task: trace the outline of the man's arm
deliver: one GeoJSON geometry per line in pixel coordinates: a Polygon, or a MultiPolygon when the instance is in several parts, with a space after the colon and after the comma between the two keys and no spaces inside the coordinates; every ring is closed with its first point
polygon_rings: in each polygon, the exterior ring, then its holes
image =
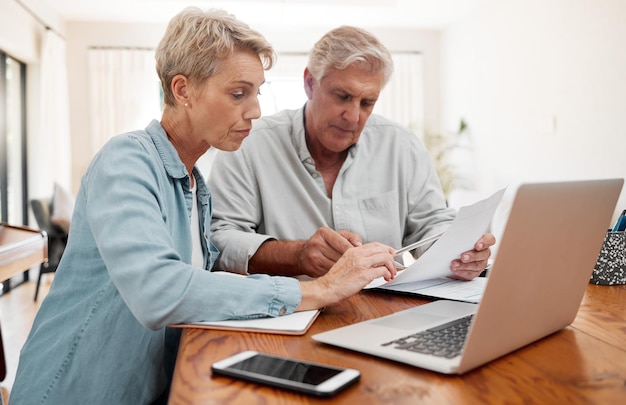
{"type": "Polygon", "coordinates": [[[297,262],[297,255],[299,251],[305,243],[305,241],[289,241],[267,240],[258,248],[256,252],[250,259],[248,265],[248,274],[264,274],[290,276],[295,276],[301,274],[297,262]]]}
{"type": "Polygon", "coordinates": [[[346,231],[337,232],[327,227],[320,227],[309,240],[299,241],[290,241],[268,240],[263,243],[249,261],[248,270],[249,274],[261,273],[275,275],[285,275],[289,276],[306,275],[313,277],[318,277],[326,274],[329,270],[349,248],[361,245],[361,239],[359,235],[346,231]]]}

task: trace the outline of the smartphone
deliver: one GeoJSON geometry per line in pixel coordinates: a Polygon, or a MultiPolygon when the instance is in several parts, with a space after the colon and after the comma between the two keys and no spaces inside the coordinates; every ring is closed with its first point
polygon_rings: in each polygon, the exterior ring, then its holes
{"type": "Polygon", "coordinates": [[[245,351],[215,363],[211,367],[212,372],[218,375],[223,375],[238,378],[249,381],[317,396],[332,396],[349,385],[357,381],[360,377],[360,372],[354,369],[344,368],[288,358],[251,351],[245,351]]]}

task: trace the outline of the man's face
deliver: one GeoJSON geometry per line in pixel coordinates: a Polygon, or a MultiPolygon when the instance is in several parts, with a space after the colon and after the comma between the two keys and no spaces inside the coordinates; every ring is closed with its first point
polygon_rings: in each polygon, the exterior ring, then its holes
{"type": "Polygon", "coordinates": [[[359,69],[358,65],[349,67],[343,70],[331,69],[321,81],[314,79],[307,68],[304,73],[305,87],[308,98],[306,109],[306,128],[308,136],[328,150],[336,153],[344,151],[357,142],[365,124],[373,109],[383,85],[383,73],[372,73],[359,69]]]}

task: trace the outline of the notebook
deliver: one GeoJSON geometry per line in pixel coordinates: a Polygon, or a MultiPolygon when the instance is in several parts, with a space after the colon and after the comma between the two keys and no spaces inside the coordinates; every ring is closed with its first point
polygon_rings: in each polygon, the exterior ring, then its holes
{"type": "Polygon", "coordinates": [[[297,312],[287,315],[276,317],[269,317],[239,320],[210,321],[189,323],[190,324],[178,324],[168,325],[171,327],[181,327],[223,330],[230,331],[251,332],[292,335],[302,335],[306,333],[319,314],[321,310],[310,310],[297,312]]]}
{"type": "MultiPolygon", "coordinates": [[[[479,304],[441,300],[401,311],[391,315],[354,324],[314,335],[313,340],[447,374],[462,374],[560,330],[570,324],[576,316],[606,232],[609,227],[623,183],[623,179],[609,179],[550,183],[523,184],[518,189],[489,275],[483,296],[479,304]],[[467,335],[461,339],[461,354],[444,356],[421,353],[423,346],[417,337],[404,338],[465,317],[470,317],[467,335]]],[[[428,337],[426,343],[440,342],[444,338],[428,337]]]]}

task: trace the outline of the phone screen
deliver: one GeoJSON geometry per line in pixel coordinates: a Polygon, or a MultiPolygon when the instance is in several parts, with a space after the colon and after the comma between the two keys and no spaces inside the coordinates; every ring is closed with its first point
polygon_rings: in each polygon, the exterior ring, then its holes
{"type": "Polygon", "coordinates": [[[239,378],[246,380],[320,396],[332,395],[358,380],[360,375],[357,370],[292,359],[251,351],[246,351],[217,362],[212,365],[212,371],[218,374],[239,378]]]}
{"type": "Polygon", "coordinates": [[[341,369],[331,368],[327,366],[323,366],[287,359],[271,357],[261,354],[257,354],[249,358],[234,364],[230,366],[230,368],[292,381],[300,382],[313,385],[318,385],[343,371],[341,369]]]}

